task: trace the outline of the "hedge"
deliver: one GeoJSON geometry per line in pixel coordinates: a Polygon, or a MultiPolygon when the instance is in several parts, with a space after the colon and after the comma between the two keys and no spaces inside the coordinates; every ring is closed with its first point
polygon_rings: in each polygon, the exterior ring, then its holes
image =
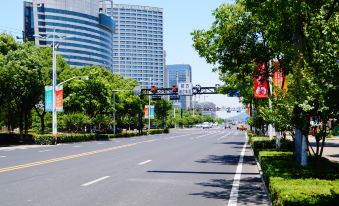
{"type": "Polygon", "coordinates": [[[307,167],[303,167],[298,164],[293,153],[294,147],[294,142],[289,140],[281,139],[281,147],[278,149],[275,144],[275,139],[271,139],[268,137],[258,136],[248,131],[249,141],[260,163],[263,173],[263,177],[265,182],[268,187],[270,196],[274,205],[281,206],[294,206],[298,205],[313,206],[318,205],[322,206],[327,205],[336,205],[339,201],[339,164],[332,162],[325,158],[317,159],[311,156],[309,158],[309,164],[307,167]]]}
{"type": "Polygon", "coordinates": [[[269,190],[270,192],[270,196],[273,197],[273,204],[277,206],[295,206],[299,205],[308,206],[310,205],[315,206],[328,206],[337,205],[339,202],[339,179],[333,181],[316,179],[311,178],[307,179],[287,179],[276,177],[272,178],[271,177],[269,190]]]}
{"type": "Polygon", "coordinates": [[[275,139],[270,139],[270,138],[265,136],[261,136],[249,135],[249,142],[253,149],[255,155],[257,156],[259,155],[259,151],[265,150],[269,150],[288,151],[292,151],[294,147],[294,142],[290,140],[286,139],[281,139],[280,142],[280,147],[278,150],[276,147],[275,139]]]}
{"type": "Polygon", "coordinates": [[[334,163],[323,158],[319,161],[311,157],[309,160],[310,164],[306,167],[300,166],[295,160],[295,158],[292,152],[270,151],[261,151],[259,154],[259,160],[263,173],[264,179],[269,188],[270,195],[275,206],[276,205],[334,205],[338,202],[339,188],[339,164],[334,163]]]}
{"type": "MultiPolygon", "coordinates": [[[[127,133],[107,134],[106,134],[84,133],[86,134],[58,134],[57,139],[57,143],[63,143],[80,142],[84,141],[103,140],[108,140],[112,138],[120,138],[127,137],[140,136],[140,134],[138,133],[127,133]]],[[[42,134],[34,137],[34,141],[33,139],[34,144],[47,145],[53,144],[55,143],[55,139],[53,138],[52,134],[42,134]]],[[[153,134],[158,134],[165,133],[166,131],[162,129],[152,129],[154,130],[150,130],[150,132],[146,131],[144,131],[142,135],[153,134]]]]}
{"type": "Polygon", "coordinates": [[[7,146],[5,145],[10,145],[27,144],[33,144],[34,142],[34,140],[35,134],[31,134],[31,133],[26,136],[23,137],[23,139],[20,139],[20,134],[14,133],[0,133],[0,145],[7,146]]]}

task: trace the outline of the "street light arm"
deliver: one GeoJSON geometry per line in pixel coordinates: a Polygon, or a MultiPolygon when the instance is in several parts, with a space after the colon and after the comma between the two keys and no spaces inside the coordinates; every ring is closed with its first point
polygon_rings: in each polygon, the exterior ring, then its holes
{"type": "Polygon", "coordinates": [[[59,86],[63,84],[76,78],[85,78],[83,79],[88,80],[88,76],[77,76],[73,77],[62,82],[56,85],[59,86]]]}

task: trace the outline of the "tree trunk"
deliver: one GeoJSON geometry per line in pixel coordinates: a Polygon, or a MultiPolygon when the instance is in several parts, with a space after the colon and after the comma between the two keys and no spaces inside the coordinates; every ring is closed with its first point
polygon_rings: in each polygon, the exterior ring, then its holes
{"type": "Polygon", "coordinates": [[[20,140],[18,141],[22,142],[23,140],[23,126],[24,128],[23,123],[23,118],[24,120],[23,116],[23,112],[21,111],[18,113],[20,114],[19,123],[20,136],[20,140]]]}
{"type": "Polygon", "coordinates": [[[37,107],[35,105],[34,109],[35,108],[37,114],[40,118],[41,130],[42,134],[45,130],[45,122],[44,120],[46,112],[45,111],[45,107],[42,113],[40,114],[37,107]]]}

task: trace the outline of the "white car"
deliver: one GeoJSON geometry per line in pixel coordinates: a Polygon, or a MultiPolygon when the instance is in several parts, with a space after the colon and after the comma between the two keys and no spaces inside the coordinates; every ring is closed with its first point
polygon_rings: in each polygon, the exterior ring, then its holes
{"type": "Polygon", "coordinates": [[[195,127],[198,128],[202,128],[202,124],[196,124],[195,127]]]}
{"type": "Polygon", "coordinates": [[[208,129],[212,127],[210,123],[208,122],[204,122],[202,125],[203,130],[204,129],[208,129]]]}

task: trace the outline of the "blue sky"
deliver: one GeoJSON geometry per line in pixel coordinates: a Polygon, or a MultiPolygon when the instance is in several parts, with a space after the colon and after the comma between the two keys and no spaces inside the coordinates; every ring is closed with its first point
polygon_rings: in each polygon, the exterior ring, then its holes
{"type": "MultiPolygon", "coordinates": [[[[114,0],[114,3],[119,4],[128,4],[150,6],[163,8],[164,12],[164,48],[167,54],[167,64],[190,64],[192,67],[193,84],[199,84],[202,86],[213,86],[217,83],[221,83],[218,79],[218,74],[212,72],[212,65],[208,65],[202,57],[201,59],[192,46],[193,41],[190,32],[196,29],[208,29],[211,25],[213,21],[212,11],[224,2],[234,2],[230,0],[114,0]]],[[[6,31],[11,33],[14,35],[21,35],[21,31],[23,28],[23,0],[5,0],[0,8],[0,32],[6,31]]],[[[217,95],[203,97],[202,95],[196,99],[202,101],[212,101],[221,106],[225,105],[230,106],[238,105],[238,101],[237,98],[226,98],[225,96],[217,95]]]]}

